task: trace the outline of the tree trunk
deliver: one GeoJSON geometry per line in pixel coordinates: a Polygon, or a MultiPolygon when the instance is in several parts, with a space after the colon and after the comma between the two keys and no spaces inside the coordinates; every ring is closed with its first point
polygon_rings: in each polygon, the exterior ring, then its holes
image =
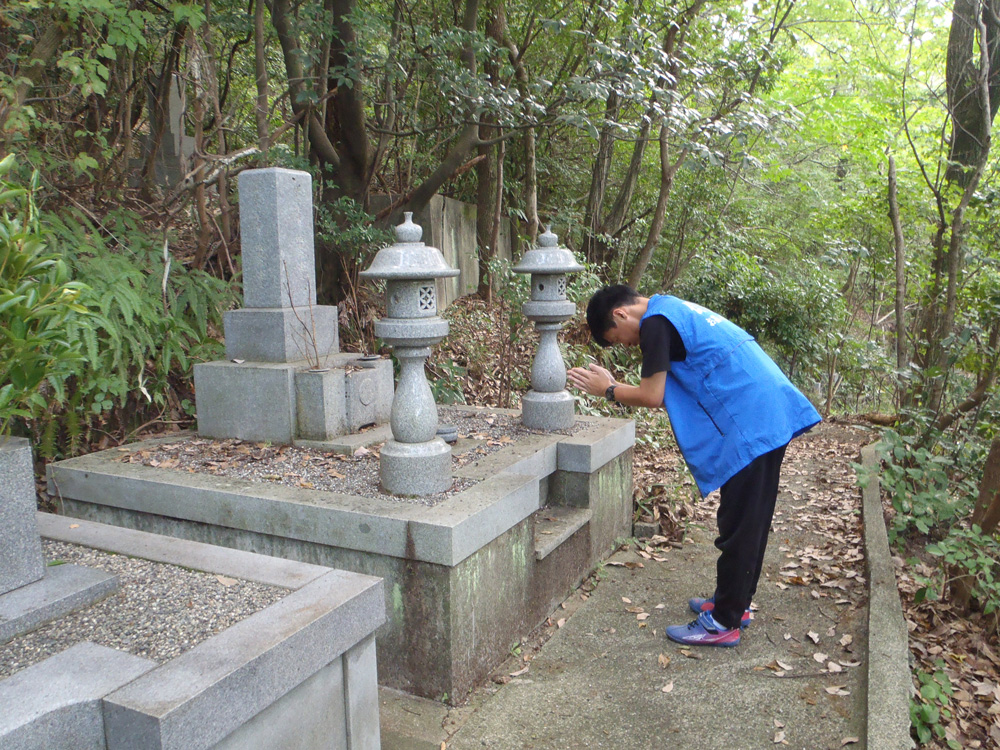
{"type": "Polygon", "coordinates": [[[588,261],[599,264],[605,262],[606,258],[600,257],[597,251],[601,212],[610,172],[614,146],[614,127],[620,112],[621,99],[618,93],[612,90],[605,101],[604,123],[599,134],[597,151],[592,172],[592,177],[585,210],[584,219],[585,234],[581,250],[588,261]]]}
{"type": "Polygon", "coordinates": [[[12,100],[0,99],[0,158],[4,157],[9,151],[12,134],[5,126],[11,114],[23,106],[32,88],[40,84],[46,69],[56,55],[68,31],[65,13],[60,10],[53,19],[45,25],[44,30],[29,55],[30,63],[19,73],[12,100]]]}
{"type": "MultiPolygon", "coordinates": [[[[522,145],[524,152],[524,187],[523,196],[526,221],[525,232],[527,241],[531,246],[536,242],[539,228],[538,205],[538,193],[535,128],[526,128],[522,137],[522,145]]],[[[498,6],[503,20],[502,40],[508,51],[509,60],[515,71],[515,78],[520,95],[526,98],[529,78],[519,49],[511,38],[502,1],[498,6]]],[[[513,232],[510,242],[514,242],[513,232]]]]}
{"type": "MultiPolygon", "coordinates": [[[[983,476],[979,486],[978,496],[971,519],[972,524],[980,527],[984,535],[992,535],[1000,523],[1000,437],[996,437],[992,442],[984,467],[983,476]]],[[[953,571],[954,576],[951,584],[952,590],[951,600],[962,610],[968,612],[970,608],[973,582],[969,576],[953,571]]]]}
{"type": "Polygon", "coordinates": [[[963,187],[967,186],[977,165],[985,161],[990,147],[990,125],[1000,103],[1000,0],[955,0],[949,36],[946,65],[946,83],[949,110],[953,125],[946,179],[963,187]],[[982,35],[987,41],[985,50],[976,50],[982,35]]]}
{"type": "Polygon", "coordinates": [[[906,290],[904,237],[900,220],[897,193],[896,167],[894,159],[891,155],[889,159],[888,190],[889,213],[894,239],[895,273],[896,282],[895,293],[895,343],[897,378],[896,376],[897,408],[902,405],[905,385],[905,371],[907,363],[906,348],[906,339],[905,300],[906,290]]]}
{"type": "Polygon", "coordinates": [[[658,243],[665,219],[666,209],[676,174],[688,153],[686,148],[682,149],[676,160],[672,164],[669,157],[668,128],[664,123],[660,130],[659,140],[660,154],[660,187],[656,206],[645,244],[639,253],[628,275],[628,284],[635,289],[637,289],[658,243]]]}
{"type": "Polygon", "coordinates": [[[264,167],[268,162],[268,152],[270,145],[270,140],[268,120],[269,106],[268,77],[266,65],[266,58],[264,20],[264,10],[265,0],[255,0],[254,31],[254,49],[255,71],[257,95],[254,113],[256,125],[258,146],[260,153],[258,159],[258,165],[264,167]]]}

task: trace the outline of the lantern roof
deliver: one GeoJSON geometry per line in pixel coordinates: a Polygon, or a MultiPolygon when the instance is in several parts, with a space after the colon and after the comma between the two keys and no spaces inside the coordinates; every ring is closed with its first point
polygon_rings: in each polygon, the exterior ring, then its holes
{"type": "Polygon", "coordinates": [[[458,276],[460,271],[449,266],[445,260],[440,250],[421,242],[422,228],[412,221],[412,212],[404,212],[404,222],[395,228],[397,242],[380,250],[368,268],[360,273],[361,277],[372,279],[381,278],[391,280],[423,279],[458,276]]]}
{"type": "Polygon", "coordinates": [[[539,236],[536,246],[528,250],[512,270],[518,273],[543,274],[565,274],[578,272],[583,270],[583,266],[578,263],[572,252],[567,248],[558,246],[558,237],[552,232],[550,227],[546,227],[546,231],[539,236]]]}

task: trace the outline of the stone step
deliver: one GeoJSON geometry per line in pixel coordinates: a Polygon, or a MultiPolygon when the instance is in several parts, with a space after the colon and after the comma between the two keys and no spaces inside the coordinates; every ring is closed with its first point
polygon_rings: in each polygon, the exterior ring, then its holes
{"type": "Polygon", "coordinates": [[[551,506],[540,509],[535,515],[535,559],[541,561],[572,535],[591,520],[591,510],[587,508],[580,508],[568,506],[551,506]]]}

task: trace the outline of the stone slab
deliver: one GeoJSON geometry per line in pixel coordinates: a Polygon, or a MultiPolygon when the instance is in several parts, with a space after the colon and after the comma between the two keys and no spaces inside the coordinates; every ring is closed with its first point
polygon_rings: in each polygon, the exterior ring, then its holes
{"type": "Polygon", "coordinates": [[[198,431],[202,436],[223,439],[228,438],[289,444],[293,441],[295,429],[295,415],[294,366],[288,364],[246,363],[241,364],[219,361],[194,364],[194,374],[198,431]]]}
{"type": "Polygon", "coordinates": [[[372,446],[392,439],[391,425],[383,424],[366,430],[363,432],[337,436],[328,440],[314,440],[299,438],[294,441],[295,445],[300,447],[326,451],[346,455],[353,455],[359,448],[372,446]]]}
{"type": "Polygon", "coordinates": [[[213,746],[212,750],[324,750],[328,748],[348,748],[347,717],[344,697],[343,658],[339,658],[324,667],[213,746]]]}
{"type": "MultiPolygon", "coordinates": [[[[909,666],[908,632],[899,595],[886,529],[878,482],[877,478],[862,490],[862,507],[865,553],[869,579],[867,693],[867,747],[882,750],[907,750],[915,746],[910,735],[909,705],[913,684],[909,666]]],[[[868,468],[876,466],[879,460],[875,446],[867,446],[861,450],[861,463],[868,468]]]]}
{"type": "Polygon", "coordinates": [[[42,579],[0,596],[0,643],[4,643],[17,636],[35,629],[48,622],[76,609],[92,604],[106,597],[117,590],[119,586],[117,577],[102,570],[66,564],[47,567],[42,579]]]}
{"type": "Polygon", "coordinates": [[[295,391],[295,404],[297,423],[295,433],[297,437],[321,441],[335,437],[348,431],[345,418],[346,396],[345,369],[337,368],[323,372],[309,371],[296,371],[294,375],[295,391]]]}
{"type": "Polygon", "coordinates": [[[565,471],[588,473],[593,472],[634,445],[635,439],[635,424],[632,420],[618,419],[603,419],[599,420],[584,420],[591,424],[587,430],[562,439],[558,445],[558,469],[565,471]]]}
{"type": "Polygon", "coordinates": [[[105,750],[102,704],[101,700],[104,695],[128,683],[157,666],[155,662],[96,644],[83,642],[0,681],[0,746],[6,750],[29,750],[65,748],[76,750],[105,750]]]}
{"type": "Polygon", "coordinates": [[[307,172],[278,168],[244,170],[238,177],[242,252],[242,269],[245,308],[286,308],[294,305],[302,310],[316,303],[316,294],[311,177],[307,172]]]}
{"type": "Polygon", "coordinates": [[[153,748],[189,750],[212,747],[369,635],[385,621],[384,593],[380,579],[334,570],[204,642],[105,698],[105,724],[109,748],[153,748]]]}
{"type": "Polygon", "coordinates": [[[36,498],[31,446],[27,439],[0,436],[0,595],[41,579],[44,574],[44,563],[40,541],[35,522],[36,498]]]}
{"type": "Polygon", "coordinates": [[[339,351],[338,311],[336,306],[313,305],[303,308],[244,308],[225,312],[223,317],[227,360],[241,359],[246,361],[284,363],[305,360],[326,367],[331,356],[339,351]]]}
{"type": "Polygon", "coordinates": [[[343,654],[347,734],[347,747],[351,750],[380,750],[379,725],[379,701],[377,675],[376,646],[374,636],[370,636],[343,654]]]}
{"type": "Polygon", "coordinates": [[[163,563],[182,566],[207,573],[218,574],[295,590],[330,571],[327,567],[171,537],[64,516],[38,512],[37,517],[40,532],[45,538],[163,563]]]}
{"type": "Polygon", "coordinates": [[[535,558],[540,561],[546,558],[565,541],[591,520],[591,510],[587,508],[578,508],[567,506],[548,506],[537,511],[535,521],[535,558]]]}

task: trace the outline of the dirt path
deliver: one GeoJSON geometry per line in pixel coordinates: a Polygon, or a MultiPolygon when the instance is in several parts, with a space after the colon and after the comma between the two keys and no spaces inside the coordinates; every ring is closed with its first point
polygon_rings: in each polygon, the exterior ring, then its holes
{"type": "MultiPolygon", "coordinates": [[[[710,594],[714,584],[714,524],[693,529],[679,549],[666,543],[631,545],[615,554],[598,574],[596,586],[584,586],[554,615],[544,645],[513,657],[496,676],[505,685],[490,684],[465,707],[443,712],[442,740],[453,750],[489,748],[629,748],[758,748],[787,746],[815,750],[849,747],[863,737],[866,600],[858,495],[850,465],[869,436],[865,430],[826,423],[793,443],[788,452],[777,511],[753,621],[737,649],[685,649],[664,639],[664,626],[688,621],[687,597],[710,594]]],[[[409,707],[411,715],[423,711],[418,703],[409,707]]]]}

